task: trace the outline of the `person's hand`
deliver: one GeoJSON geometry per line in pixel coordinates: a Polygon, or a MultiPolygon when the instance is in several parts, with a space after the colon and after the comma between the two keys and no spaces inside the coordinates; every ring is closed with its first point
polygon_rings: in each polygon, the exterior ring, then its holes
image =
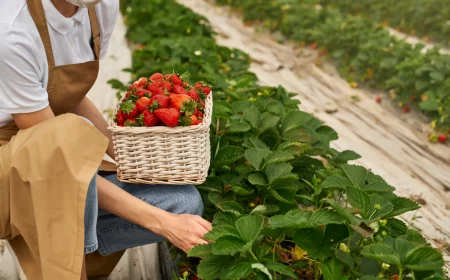
{"type": "Polygon", "coordinates": [[[179,215],[171,215],[168,219],[164,221],[164,225],[161,233],[159,234],[165,237],[175,246],[187,253],[191,249],[196,246],[200,244],[205,244],[209,242],[202,238],[204,235],[212,229],[212,225],[201,217],[196,215],[184,214],[179,215]]]}

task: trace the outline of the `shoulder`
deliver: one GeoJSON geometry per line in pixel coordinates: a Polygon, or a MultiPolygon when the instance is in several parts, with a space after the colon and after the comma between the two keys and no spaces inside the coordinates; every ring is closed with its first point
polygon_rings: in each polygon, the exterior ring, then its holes
{"type": "Polygon", "coordinates": [[[20,13],[26,5],[26,0],[1,0],[0,3],[0,23],[8,25],[12,25],[20,13]]]}
{"type": "Polygon", "coordinates": [[[32,55],[38,57],[40,57],[38,53],[42,51],[42,42],[39,34],[30,14],[25,0],[0,0],[1,4],[0,5],[0,37],[2,41],[0,45],[0,60],[13,54],[20,54],[21,51],[24,56],[32,55]]]}
{"type": "Polygon", "coordinates": [[[116,23],[119,11],[119,1],[117,0],[104,0],[95,6],[96,10],[96,12],[101,28],[107,31],[114,29],[114,27],[116,23]]]}
{"type": "Polygon", "coordinates": [[[39,49],[38,42],[36,36],[30,30],[30,28],[26,29],[13,26],[4,23],[0,23],[0,37],[2,41],[2,44],[0,44],[0,59],[3,59],[15,54],[20,55],[27,56],[31,55],[33,56],[37,54],[39,49]]]}

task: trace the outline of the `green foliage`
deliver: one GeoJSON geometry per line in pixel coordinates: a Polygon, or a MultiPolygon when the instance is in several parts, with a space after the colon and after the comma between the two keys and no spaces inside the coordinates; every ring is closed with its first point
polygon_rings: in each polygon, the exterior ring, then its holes
{"type": "MultiPolygon", "coordinates": [[[[204,217],[212,222],[214,229],[203,237],[213,242],[192,249],[184,260],[198,276],[204,279],[372,279],[381,272],[386,279],[402,270],[403,275],[443,279],[441,268],[443,263],[441,254],[427,245],[420,233],[408,229],[404,223],[393,217],[417,209],[418,204],[394,194],[395,189],[378,176],[360,166],[347,164],[360,156],[353,151],[337,151],[330,147],[330,142],[338,138],[337,133],[312,115],[300,110],[297,101],[282,87],[275,88],[258,86],[256,76],[248,71],[250,58],[242,51],[221,47],[216,44],[208,21],[172,0],[124,0],[121,6],[128,28],[127,36],[131,43],[139,46],[133,53],[133,64],[130,70],[135,78],[158,72],[188,72],[187,79],[191,82],[202,80],[214,86],[214,106],[211,130],[211,164],[208,179],[198,187],[204,199],[205,208],[204,217]],[[389,270],[382,270],[383,263],[392,265],[389,270]]],[[[269,20],[278,20],[281,8],[276,1],[269,5],[259,5],[260,1],[248,0],[249,6],[269,20]]],[[[321,25],[322,20],[310,22],[318,13],[305,13],[306,17],[298,17],[298,21],[304,21],[295,32],[303,32],[305,24],[321,25]]],[[[124,87],[113,80],[112,85],[121,91],[124,87]]],[[[296,1],[284,0],[285,4],[295,5],[296,1]]],[[[254,14],[243,14],[248,18],[254,14]]]]}
{"type": "Polygon", "coordinates": [[[421,0],[411,1],[385,0],[381,1],[375,0],[354,1],[350,0],[304,0],[300,1],[282,0],[215,0],[218,5],[230,5],[242,14],[245,22],[252,22],[268,30],[281,32],[287,39],[296,42],[301,46],[308,44],[313,48],[318,48],[337,63],[340,72],[350,82],[362,83],[368,86],[386,91],[401,107],[406,105],[418,109],[433,119],[433,127],[446,134],[450,128],[450,54],[440,54],[438,46],[425,52],[423,43],[413,46],[398,38],[390,35],[381,22],[387,21],[395,27],[411,30],[448,42],[450,31],[450,11],[446,0],[421,0]]]}

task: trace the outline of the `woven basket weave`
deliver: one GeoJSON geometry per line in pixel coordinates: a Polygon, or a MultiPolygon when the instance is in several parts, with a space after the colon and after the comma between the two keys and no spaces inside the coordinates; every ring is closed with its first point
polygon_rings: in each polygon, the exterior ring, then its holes
{"type": "MultiPolygon", "coordinates": [[[[163,126],[147,127],[123,127],[117,126],[112,120],[108,128],[112,133],[114,148],[116,154],[117,174],[118,179],[123,182],[134,183],[157,184],[169,184],[173,185],[192,184],[197,185],[203,183],[207,176],[210,163],[210,143],[209,128],[211,123],[212,113],[212,93],[205,99],[205,109],[203,122],[197,126],[181,127],[176,127],[172,128],[163,126]]],[[[114,115],[117,115],[118,105],[114,115]]]]}

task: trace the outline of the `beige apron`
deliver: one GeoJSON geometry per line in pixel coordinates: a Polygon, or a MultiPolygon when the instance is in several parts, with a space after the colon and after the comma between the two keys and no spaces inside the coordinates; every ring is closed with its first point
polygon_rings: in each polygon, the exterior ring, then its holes
{"type": "MultiPolygon", "coordinates": [[[[100,164],[107,148],[108,140],[103,134],[80,118],[70,113],[84,98],[96,80],[99,68],[100,36],[98,24],[94,7],[88,8],[92,29],[94,51],[96,60],[76,65],[55,66],[54,58],[45,15],[41,0],[27,0],[28,8],[40,34],[46,53],[49,67],[48,92],[50,106],[57,117],[21,131],[12,123],[0,128],[0,166],[0,239],[8,239],[26,275],[29,280],[79,280],[81,276],[82,262],[84,254],[84,217],[86,197],[89,184],[100,164]]],[[[115,264],[121,258],[116,256],[115,264]]]]}

